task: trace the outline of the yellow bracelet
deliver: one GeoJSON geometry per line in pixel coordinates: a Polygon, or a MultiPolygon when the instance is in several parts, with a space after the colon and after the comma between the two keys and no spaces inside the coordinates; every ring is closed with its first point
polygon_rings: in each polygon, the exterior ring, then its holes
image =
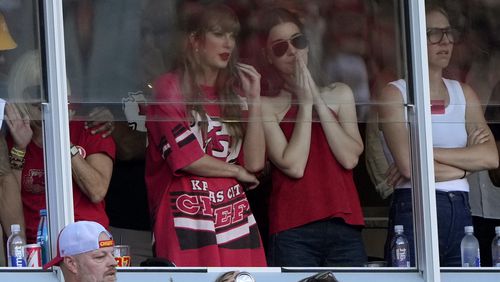
{"type": "Polygon", "coordinates": [[[17,147],[12,147],[10,151],[11,155],[21,158],[24,158],[26,153],[25,151],[15,148],[17,147]]]}

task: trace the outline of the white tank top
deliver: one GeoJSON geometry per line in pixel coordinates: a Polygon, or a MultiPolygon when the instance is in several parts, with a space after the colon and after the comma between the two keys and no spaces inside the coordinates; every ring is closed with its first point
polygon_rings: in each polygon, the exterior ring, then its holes
{"type": "MultiPolygon", "coordinates": [[[[466,101],[461,84],[457,81],[442,78],[449,93],[449,103],[445,108],[444,114],[431,114],[432,124],[433,147],[438,148],[457,148],[466,147],[467,143],[467,134],[465,124],[465,119],[466,101]]],[[[469,192],[469,185],[466,178],[463,179],[457,179],[448,181],[436,182],[436,190],[441,191],[460,191],[469,192]]],[[[402,79],[389,83],[398,88],[406,105],[407,102],[406,81],[402,79]]],[[[396,188],[411,188],[411,183],[408,182],[399,184],[396,188]]],[[[384,150],[388,159],[392,160],[384,139],[384,150]]]]}

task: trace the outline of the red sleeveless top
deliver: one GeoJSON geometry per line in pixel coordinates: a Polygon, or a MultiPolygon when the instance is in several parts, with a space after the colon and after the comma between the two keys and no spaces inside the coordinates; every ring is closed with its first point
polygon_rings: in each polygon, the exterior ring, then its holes
{"type": "MultiPolygon", "coordinates": [[[[335,218],[341,218],[349,225],[364,225],[364,220],[356,188],[353,179],[352,170],[345,169],[336,159],[330,149],[320,122],[313,122],[312,127],[310,151],[304,175],[301,179],[294,179],[287,176],[276,167],[272,167],[272,190],[270,195],[269,206],[270,234],[276,233],[319,220],[335,218]]],[[[298,106],[292,106],[285,116],[280,126],[288,141],[293,133],[298,106]]]]}

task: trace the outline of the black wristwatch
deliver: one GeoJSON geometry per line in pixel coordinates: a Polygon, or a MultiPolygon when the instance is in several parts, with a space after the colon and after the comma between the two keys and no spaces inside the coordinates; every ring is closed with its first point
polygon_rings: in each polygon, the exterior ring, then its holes
{"type": "Polygon", "coordinates": [[[250,273],[246,272],[239,272],[235,277],[235,282],[255,282],[255,280],[253,276],[250,273]]]}
{"type": "Polygon", "coordinates": [[[78,154],[79,154],[79,150],[77,146],[73,145],[71,145],[70,150],[71,158],[72,158],[78,154]]]}

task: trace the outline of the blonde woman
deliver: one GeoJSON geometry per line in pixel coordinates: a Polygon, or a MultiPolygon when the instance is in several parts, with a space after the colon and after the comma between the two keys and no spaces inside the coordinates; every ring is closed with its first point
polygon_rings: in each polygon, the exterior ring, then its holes
{"type": "Polygon", "coordinates": [[[265,266],[265,258],[256,222],[245,194],[245,188],[254,188],[259,182],[254,174],[264,167],[264,140],[260,114],[260,76],[253,67],[236,62],[236,39],[239,28],[239,21],[231,9],[223,5],[208,5],[189,15],[184,28],[185,40],[183,60],[177,69],[159,77],[154,86],[155,105],[150,105],[147,112],[148,145],[146,159],[146,180],[152,217],[156,256],[170,260],[177,266],[265,266]]]}
{"type": "MultiPolygon", "coordinates": [[[[9,76],[9,97],[12,103],[6,105],[7,124],[9,129],[7,137],[7,142],[9,150],[9,162],[16,180],[15,185],[20,188],[26,227],[26,237],[28,243],[35,243],[40,210],[46,208],[46,194],[43,141],[43,134],[41,104],[41,77],[40,56],[35,50],[22,56],[14,66],[9,76]]],[[[115,144],[111,138],[104,138],[99,135],[92,135],[82,121],[69,121],[71,147],[70,148],[73,182],[73,197],[75,221],[86,220],[98,222],[106,227],[110,224],[104,208],[104,200],[112,173],[113,161],[115,154],[115,144]]]]}

